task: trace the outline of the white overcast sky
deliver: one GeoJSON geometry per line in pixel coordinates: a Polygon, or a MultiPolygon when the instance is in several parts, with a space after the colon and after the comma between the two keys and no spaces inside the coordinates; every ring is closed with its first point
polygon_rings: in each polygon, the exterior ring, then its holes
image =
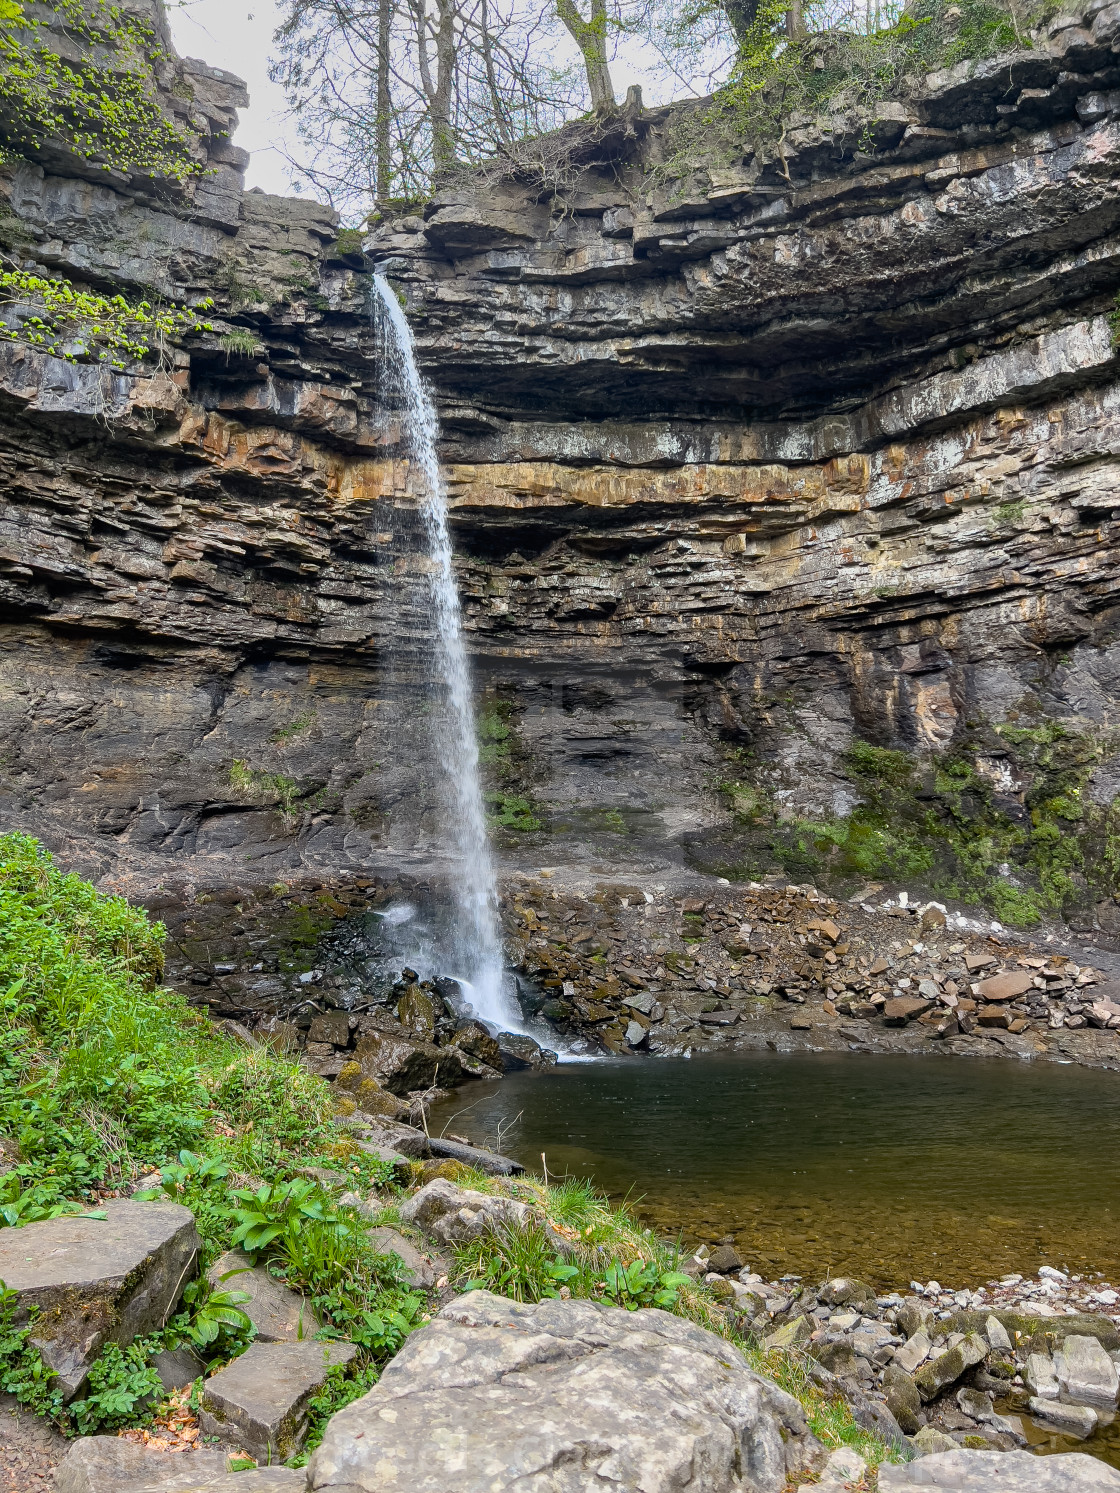
{"type": "MultiPolygon", "coordinates": [[[[268,78],[268,61],[279,10],[276,0],[167,0],[167,11],[177,51],[235,74],[247,82],[251,107],[241,111],[235,142],[252,153],[245,185],[285,196],[292,193],[291,174],[284,151],[298,158],[300,150],[292,123],[286,118],[284,92],[268,78]]],[[[647,104],[660,102],[660,89],[639,49],[628,46],[612,63],[612,76],[620,98],[630,83],[642,83],[647,104]]],[[[670,94],[685,92],[679,87],[669,89],[670,94]]]]}

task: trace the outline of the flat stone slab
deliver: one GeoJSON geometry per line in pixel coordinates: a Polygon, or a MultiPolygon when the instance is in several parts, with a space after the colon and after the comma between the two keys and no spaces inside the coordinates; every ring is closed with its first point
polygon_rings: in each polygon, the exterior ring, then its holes
{"type": "Polygon", "coordinates": [[[39,1308],[31,1340],[56,1374],[67,1399],[73,1398],[83,1387],[90,1365],[107,1341],[125,1345],[135,1337],[164,1326],[195,1267],[200,1245],[193,1214],[178,1203],[112,1200],[104,1205],[105,1219],[87,1213],[0,1230],[0,1279],[19,1294],[15,1322],[22,1326],[34,1306],[39,1308]]]}
{"type": "Polygon", "coordinates": [[[319,1332],[321,1324],[310,1305],[301,1295],[274,1278],[264,1267],[255,1267],[243,1251],[235,1248],[216,1260],[208,1272],[208,1279],[215,1290],[235,1290],[247,1293],[251,1299],[239,1305],[257,1328],[257,1341],[264,1343],[299,1341],[312,1338],[319,1332]]]}
{"type": "Polygon", "coordinates": [[[880,1464],[878,1479],[879,1493],[898,1493],[915,1488],[949,1490],[953,1493],[1120,1493],[1120,1473],[1099,1460],[1081,1453],[1041,1456],[1022,1451],[1004,1452],[959,1449],[929,1455],[903,1465],[880,1464]]]}
{"type": "Polygon", "coordinates": [[[428,1326],[412,1334],[371,1392],[334,1415],[308,1466],[309,1490],[375,1490],[379,1493],[495,1493],[612,1488],[664,1493],[780,1493],[791,1473],[826,1462],[824,1450],[809,1432],[799,1402],[752,1370],[734,1346],[691,1323],[660,1310],[627,1311],[588,1301],[552,1301],[523,1306],[482,1290],[458,1297],[428,1326]]]}
{"type": "Polygon", "coordinates": [[[211,1486],[217,1480],[228,1476],[228,1452],[198,1449],[188,1453],[160,1452],[116,1436],[102,1435],[75,1439],[55,1470],[55,1493],[132,1493],[142,1486],[156,1486],[164,1493],[193,1493],[193,1489],[211,1486]]]}
{"type": "Polygon", "coordinates": [[[434,1286],[440,1274],[446,1273],[442,1268],[442,1262],[423,1254],[416,1246],[397,1231],[388,1227],[379,1227],[368,1230],[368,1238],[373,1249],[380,1254],[395,1254],[411,1274],[412,1284],[421,1289],[428,1290],[434,1286]]]}
{"type": "Polygon", "coordinates": [[[330,1367],[349,1362],[357,1351],[351,1344],[307,1341],[251,1344],[247,1351],[204,1383],[199,1415],[203,1431],[236,1440],[253,1458],[272,1462],[285,1460],[299,1451],[307,1431],[307,1403],[325,1381],[330,1367]]]}

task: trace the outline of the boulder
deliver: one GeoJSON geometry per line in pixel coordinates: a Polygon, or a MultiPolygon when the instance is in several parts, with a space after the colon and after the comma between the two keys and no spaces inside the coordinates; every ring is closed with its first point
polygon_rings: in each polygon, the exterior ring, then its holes
{"type": "MultiPolygon", "coordinates": [[[[194,1483],[180,1493],[305,1493],[306,1479],[303,1471],[280,1466],[264,1466],[226,1475],[206,1484],[194,1483]]],[[[142,1488],[134,1486],[128,1489],[128,1493],[164,1493],[164,1485],[149,1485],[142,1488]]]]}
{"type": "Polygon", "coordinates": [[[986,1003],[998,1003],[1010,1001],[1023,994],[1032,987],[1033,975],[1031,971],[1005,972],[979,982],[979,995],[986,1003]]]}
{"type": "Polygon", "coordinates": [[[330,1367],[349,1362],[357,1350],[348,1343],[301,1342],[253,1343],[246,1352],[204,1382],[198,1417],[205,1432],[237,1441],[252,1457],[271,1461],[285,1460],[299,1452],[307,1432],[308,1402],[325,1381],[330,1367]]]}
{"type": "Polygon", "coordinates": [[[558,1058],[557,1053],[540,1045],[531,1037],[521,1034],[503,1032],[498,1035],[497,1040],[501,1054],[501,1068],[507,1072],[526,1068],[537,1069],[549,1068],[556,1065],[558,1058]]]}
{"type": "Polygon", "coordinates": [[[722,1274],[737,1273],[743,1269],[743,1261],[733,1244],[720,1244],[712,1251],[708,1261],[709,1270],[722,1274]]]}
{"type": "Polygon", "coordinates": [[[566,1256],[572,1251],[569,1241],[552,1226],[543,1213],[518,1200],[505,1196],[494,1196],[461,1187],[446,1179],[437,1178],[424,1186],[401,1206],[400,1217],[404,1223],[414,1225],[441,1243],[448,1245],[467,1243],[502,1227],[522,1228],[534,1224],[542,1228],[555,1248],[566,1256]]]}
{"type": "Polygon", "coordinates": [[[186,1207],[170,1202],[111,1200],[98,1213],[77,1215],[0,1230],[0,1280],[17,1293],[15,1324],[25,1324],[33,1307],[38,1309],[30,1340],[56,1374],[66,1399],[74,1398],[84,1386],[89,1367],[107,1341],[125,1345],[137,1336],[164,1327],[195,1267],[200,1245],[193,1215],[186,1207]]]}
{"type": "Polygon", "coordinates": [[[460,1048],[474,1059],[499,1073],[503,1070],[503,1056],[499,1043],[479,1021],[468,1020],[458,1026],[451,1043],[460,1048]]]}
{"type": "Polygon", "coordinates": [[[1062,1399],[1069,1403],[1107,1410],[1114,1410],[1120,1397],[1120,1386],[1116,1366],[1095,1337],[1073,1335],[1066,1338],[1055,1354],[1054,1365],[1062,1399]]]}
{"type": "Polygon", "coordinates": [[[1024,1373],[1024,1380],[1031,1393],[1039,1399],[1058,1399],[1060,1390],[1053,1362],[1047,1354],[1030,1353],[1027,1357],[1024,1373]]]}
{"type": "Polygon", "coordinates": [[[360,1037],[355,1046],[355,1058],[363,1077],[372,1078],[384,1089],[401,1096],[416,1090],[427,1089],[435,1084],[442,1053],[429,1043],[413,1040],[402,1028],[399,1034],[373,1030],[360,1037]]]}
{"type": "Polygon", "coordinates": [[[426,1043],[431,1043],[434,1039],[437,1013],[435,1004],[431,997],[417,985],[409,985],[397,1006],[397,1016],[402,1026],[414,1036],[426,1043]]]}
{"type": "Polygon", "coordinates": [[[908,1338],[921,1331],[928,1335],[935,1313],[920,1297],[910,1297],[905,1299],[897,1309],[896,1316],[900,1332],[908,1338]]]}
{"type": "Polygon", "coordinates": [[[54,1493],[132,1493],[146,1484],[157,1485],[168,1493],[181,1493],[213,1483],[228,1474],[228,1452],[197,1449],[188,1453],[157,1451],[114,1435],[101,1435],[75,1438],[54,1471],[54,1493]]]}
{"type": "Polygon", "coordinates": [[[831,1307],[842,1305],[849,1305],[857,1308],[872,1303],[875,1299],[875,1292],[862,1281],[851,1277],[838,1277],[827,1280],[817,1292],[819,1302],[831,1307]]]}
{"type": "Polygon", "coordinates": [[[883,1006],[882,1013],[885,1024],[891,1026],[904,1026],[930,1009],[932,1002],[926,998],[903,996],[887,1000],[883,1006]]]}
{"type": "Polygon", "coordinates": [[[819,1488],[848,1489],[862,1481],[867,1470],[867,1462],[850,1447],[841,1447],[829,1454],[827,1462],[816,1485],[819,1488]]]}
{"type": "Polygon", "coordinates": [[[922,1399],[927,1402],[935,1398],[941,1391],[957,1381],[966,1370],[982,1362],[988,1351],[987,1342],[976,1334],[969,1334],[962,1342],[927,1362],[916,1374],[915,1381],[922,1399]]]}
{"type": "Polygon", "coordinates": [[[339,1048],[348,1047],[350,1040],[349,1016],[344,1011],[332,1011],[318,1015],[312,1020],[307,1036],[308,1042],[327,1043],[339,1048]]]}
{"type": "Polygon", "coordinates": [[[522,1164],[511,1158],[478,1147],[440,1137],[429,1137],[429,1143],[432,1157],[455,1160],[491,1175],[512,1175],[524,1173],[525,1169],[522,1164]]]}
{"type": "Polygon", "coordinates": [[[812,1333],[812,1327],[805,1315],[800,1315],[763,1338],[763,1347],[768,1351],[791,1351],[807,1343],[812,1333]]]}
{"type": "Polygon", "coordinates": [[[909,1375],[913,1374],[928,1357],[931,1349],[930,1339],[924,1331],[918,1330],[896,1351],[892,1362],[909,1375]]]}
{"type": "Polygon", "coordinates": [[[386,1118],[374,1120],[367,1116],[362,1116],[359,1123],[354,1123],[358,1116],[351,1120],[350,1127],[355,1133],[376,1146],[414,1160],[427,1159],[431,1154],[429,1140],[424,1131],[413,1126],[386,1118]]]}
{"type": "Polygon", "coordinates": [[[920,1395],[911,1375],[893,1362],[884,1369],[883,1386],[887,1405],[902,1431],[908,1435],[914,1435],[920,1428],[919,1414],[921,1406],[920,1395]]]}
{"type": "Polygon", "coordinates": [[[949,1435],[930,1426],[926,1425],[921,1428],[913,1438],[913,1446],[921,1456],[926,1456],[956,1449],[956,1444],[949,1435]]]}
{"type": "Polygon", "coordinates": [[[263,1343],[297,1341],[314,1337],[320,1329],[321,1323],[304,1297],[276,1280],[263,1266],[254,1267],[248,1256],[238,1248],[221,1256],[209,1269],[208,1278],[214,1290],[234,1290],[248,1293],[250,1300],[239,1305],[256,1327],[257,1340],[263,1343]]]}
{"type": "Polygon", "coordinates": [[[917,1487],[944,1490],[948,1493],[1120,1493],[1120,1472],[1082,1453],[1040,1457],[1024,1451],[998,1452],[955,1448],[900,1465],[881,1464],[878,1475],[879,1493],[897,1493],[917,1487]]]}
{"type": "Polygon", "coordinates": [[[456,1299],[429,1326],[412,1334],[372,1391],[334,1415],[308,1467],[308,1490],[377,1488],[379,1493],[504,1493],[508,1490],[619,1488],[655,1493],[780,1493],[790,1475],[826,1460],[796,1400],[750,1369],[737,1348],[691,1323],[659,1310],[626,1311],[587,1301],[550,1301],[524,1306],[479,1290],[456,1299]]]}

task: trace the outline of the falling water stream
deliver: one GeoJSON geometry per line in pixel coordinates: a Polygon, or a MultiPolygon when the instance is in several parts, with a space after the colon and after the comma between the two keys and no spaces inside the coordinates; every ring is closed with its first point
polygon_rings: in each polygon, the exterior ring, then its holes
{"type": "Polygon", "coordinates": [[[436,670],[446,689],[445,710],[435,719],[434,741],[453,852],[453,886],[456,911],[455,952],[461,968],[449,971],[472,988],[466,993],[481,1019],[521,1031],[522,1019],[505,987],[497,888],[481,786],[470,673],[464,644],[460,604],[453,569],[446,492],[438,456],[439,425],[433,398],[417,367],[411,330],[395,294],[382,275],[373,275],[375,301],[384,315],[386,376],[402,403],[403,438],[412,466],[413,487],[420,502],[428,546],[431,616],[436,648],[436,670]]]}

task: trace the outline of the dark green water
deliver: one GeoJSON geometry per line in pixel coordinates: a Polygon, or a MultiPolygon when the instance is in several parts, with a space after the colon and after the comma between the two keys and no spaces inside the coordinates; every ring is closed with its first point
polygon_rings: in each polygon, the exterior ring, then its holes
{"type": "Polygon", "coordinates": [[[733,1235],[743,1257],[766,1276],[853,1271],[881,1288],[934,1278],[954,1287],[979,1284],[1007,1272],[1035,1273],[1042,1263],[1120,1278],[1120,1077],[1072,1066],[873,1055],[783,1055],[769,1053],[659,1061],[616,1061],[561,1067],[548,1074],[511,1074],[499,1084],[469,1086],[434,1112],[429,1124],[504,1150],[539,1172],[543,1150],[551,1173],[589,1176],[614,1197],[630,1195],[647,1224],[692,1243],[733,1235]]]}

